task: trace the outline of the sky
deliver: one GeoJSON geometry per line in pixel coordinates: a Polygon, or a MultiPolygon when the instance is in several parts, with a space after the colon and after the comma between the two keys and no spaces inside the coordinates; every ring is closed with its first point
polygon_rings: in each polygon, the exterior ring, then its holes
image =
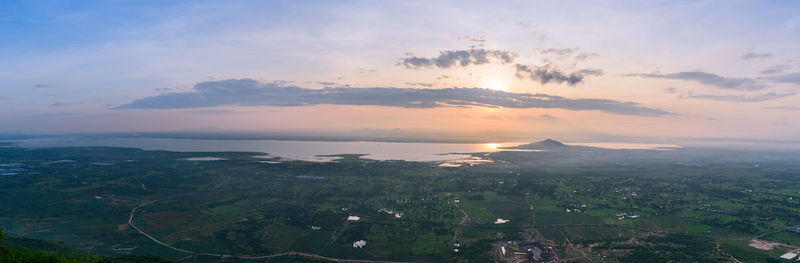
{"type": "Polygon", "coordinates": [[[1,1],[0,12],[0,134],[26,134],[208,131],[363,136],[381,135],[435,138],[460,138],[499,142],[524,141],[547,137],[588,141],[681,138],[719,138],[800,141],[800,4],[796,1],[505,1],[498,3],[491,1],[1,1]]]}

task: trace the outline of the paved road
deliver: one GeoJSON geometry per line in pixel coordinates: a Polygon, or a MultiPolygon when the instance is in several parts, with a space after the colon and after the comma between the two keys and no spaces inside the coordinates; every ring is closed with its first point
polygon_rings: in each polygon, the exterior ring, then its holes
{"type": "Polygon", "coordinates": [[[465,225],[469,218],[469,215],[460,207],[459,203],[455,202],[453,202],[453,203],[458,210],[464,215],[460,223],[460,225],[465,225]]]}

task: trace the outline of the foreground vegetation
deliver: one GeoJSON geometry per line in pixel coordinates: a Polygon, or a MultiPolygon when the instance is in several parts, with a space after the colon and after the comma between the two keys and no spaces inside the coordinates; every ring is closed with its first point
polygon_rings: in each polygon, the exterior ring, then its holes
{"type": "MultiPolygon", "coordinates": [[[[321,260],[328,258],[409,261],[467,262],[512,261],[527,255],[511,255],[531,246],[552,251],[552,257],[541,260],[644,262],[729,261],[760,262],[777,260],[778,256],[800,245],[800,234],[794,229],[800,225],[800,156],[796,153],[741,152],[683,149],[667,151],[617,150],[577,147],[561,147],[542,152],[503,152],[475,155],[495,162],[465,167],[440,167],[437,163],[369,160],[357,155],[344,155],[335,162],[320,163],[258,158],[264,153],[184,153],[118,148],[68,148],[28,149],[0,147],[0,226],[12,236],[60,241],[85,252],[66,251],[62,262],[102,262],[107,259],[136,261],[135,255],[153,255],[184,261],[256,261],[289,262],[321,260]],[[134,207],[133,223],[142,231],[175,248],[192,251],[188,254],[159,244],[136,231],[128,222],[134,207]],[[184,158],[207,156],[225,159],[215,161],[189,161],[184,158]],[[772,249],[751,247],[752,239],[765,241],[772,249]],[[287,252],[299,253],[259,259],[240,259],[244,256],[270,256],[287,252]],[[359,239],[367,242],[363,248],[353,247],[359,239]],[[495,225],[497,218],[510,221],[495,225]],[[501,246],[509,252],[503,257],[501,246]]],[[[12,254],[45,257],[54,253],[21,246],[12,254]]]]}

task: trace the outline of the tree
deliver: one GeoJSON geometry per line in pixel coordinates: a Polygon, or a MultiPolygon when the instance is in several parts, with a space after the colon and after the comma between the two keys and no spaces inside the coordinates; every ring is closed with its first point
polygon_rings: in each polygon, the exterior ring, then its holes
{"type": "MultiPolygon", "coordinates": [[[[8,248],[4,246],[0,245],[0,256],[4,256],[10,252],[9,248],[8,248]]],[[[7,237],[3,232],[1,228],[0,231],[0,240],[4,240],[8,238],[7,237]]]]}

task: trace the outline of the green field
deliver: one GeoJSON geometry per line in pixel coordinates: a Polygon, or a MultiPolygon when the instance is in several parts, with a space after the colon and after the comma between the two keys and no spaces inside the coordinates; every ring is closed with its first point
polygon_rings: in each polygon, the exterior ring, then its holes
{"type": "Polygon", "coordinates": [[[323,163],[295,161],[267,164],[254,157],[263,153],[202,153],[227,159],[222,161],[184,161],[199,154],[118,148],[63,148],[25,149],[10,147],[0,149],[0,201],[0,228],[13,237],[61,241],[84,252],[107,256],[152,255],[192,262],[253,262],[264,261],[287,262],[316,260],[308,256],[252,260],[238,259],[234,256],[269,256],[285,252],[299,252],[332,258],[401,261],[474,262],[511,260],[497,255],[496,245],[538,241],[550,245],[559,260],[636,262],[645,258],[667,261],[727,261],[735,258],[744,262],[764,262],[790,250],[781,244],[768,251],[749,247],[749,240],[764,235],[761,239],[787,245],[800,245],[800,235],[790,231],[800,224],[800,165],[797,154],[783,153],[779,155],[693,150],[634,152],[610,150],[601,154],[582,152],[498,152],[485,157],[498,162],[450,169],[431,162],[375,161],[349,155],[339,161],[323,163]],[[143,231],[171,246],[196,252],[233,256],[192,255],[156,244],[126,224],[133,208],[139,206],[132,221],[143,231]],[[453,202],[457,200],[470,219],[461,225],[462,214],[453,202]],[[366,240],[364,248],[353,248],[354,241],[366,240]],[[504,224],[493,224],[497,218],[511,220],[504,224]],[[348,216],[359,216],[359,221],[347,221],[348,216]]]}

